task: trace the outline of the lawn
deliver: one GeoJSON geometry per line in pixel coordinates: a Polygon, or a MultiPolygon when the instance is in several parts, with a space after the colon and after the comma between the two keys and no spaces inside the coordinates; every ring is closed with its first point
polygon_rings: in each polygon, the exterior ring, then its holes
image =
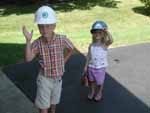
{"type": "MultiPolygon", "coordinates": [[[[144,8],[142,3],[138,0],[116,0],[116,7],[110,6],[101,5],[96,3],[88,3],[86,8],[83,5],[70,3],[58,4],[52,6],[56,10],[58,21],[56,31],[57,33],[66,34],[69,38],[80,51],[86,53],[88,45],[91,41],[91,36],[89,31],[93,22],[98,19],[103,20],[108,24],[110,32],[111,32],[114,38],[114,43],[110,47],[115,47],[128,45],[147,42],[150,42],[150,19],[148,15],[144,12],[144,8]]],[[[39,35],[39,33],[36,24],[33,23],[34,17],[34,13],[38,6],[28,6],[17,7],[13,5],[8,6],[0,6],[0,53],[1,51],[0,58],[0,66],[11,64],[18,62],[18,60],[23,59],[24,46],[25,42],[24,38],[21,31],[21,26],[26,25],[30,30],[34,30],[33,38],[36,39],[39,35]]]]}

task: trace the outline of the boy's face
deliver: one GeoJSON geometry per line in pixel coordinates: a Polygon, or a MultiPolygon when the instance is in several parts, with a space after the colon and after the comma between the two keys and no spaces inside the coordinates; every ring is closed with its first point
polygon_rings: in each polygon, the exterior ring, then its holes
{"type": "Polygon", "coordinates": [[[38,26],[40,34],[44,37],[47,38],[52,37],[52,35],[55,29],[56,25],[57,24],[39,24],[38,26]]]}

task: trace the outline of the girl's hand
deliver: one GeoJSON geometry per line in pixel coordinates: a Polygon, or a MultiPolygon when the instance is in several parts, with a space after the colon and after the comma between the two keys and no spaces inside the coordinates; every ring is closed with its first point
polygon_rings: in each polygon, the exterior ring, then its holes
{"type": "Polygon", "coordinates": [[[32,38],[33,34],[33,30],[32,29],[30,33],[26,28],[26,26],[23,26],[22,29],[23,34],[25,37],[27,42],[30,42],[32,38]]]}
{"type": "Polygon", "coordinates": [[[85,66],[84,69],[84,73],[87,73],[87,66],[85,66]]]}

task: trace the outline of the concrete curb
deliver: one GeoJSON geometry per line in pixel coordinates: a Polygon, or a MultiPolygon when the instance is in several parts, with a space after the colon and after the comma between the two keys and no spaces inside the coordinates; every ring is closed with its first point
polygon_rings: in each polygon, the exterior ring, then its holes
{"type": "Polygon", "coordinates": [[[1,70],[0,71],[0,112],[3,113],[37,113],[37,110],[30,100],[13,84],[1,70]]]}

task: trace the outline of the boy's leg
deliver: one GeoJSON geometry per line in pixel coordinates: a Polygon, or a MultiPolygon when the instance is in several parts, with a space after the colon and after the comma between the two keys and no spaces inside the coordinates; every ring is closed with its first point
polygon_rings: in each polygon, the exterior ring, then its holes
{"type": "Polygon", "coordinates": [[[42,113],[48,113],[48,107],[49,109],[51,102],[50,104],[51,89],[53,86],[53,84],[49,81],[50,80],[42,75],[39,75],[37,79],[37,92],[35,101],[35,105],[36,105],[38,109],[39,107],[39,112],[42,113]]]}
{"type": "Polygon", "coordinates": [[[55,113],[56,109],[56,105],[52,104],[50,109],[50,113],[55,113]]]}
{"type": "Polygon", "coordinates": [[[60,76],[58,79],[57,77],[54,81],[54,85],[51,97],[51,104],[50,109],[50,113],[55,113],[56,109],[56,103],[57,105],[60,101],[61,94],[62,88],[62,79],[60,76]]]}
{"type": "Polygon", "coordinates": [[[40,109],[40,111],[39,109],[40,113],[48,113],[48,109],[40,109]]]}

